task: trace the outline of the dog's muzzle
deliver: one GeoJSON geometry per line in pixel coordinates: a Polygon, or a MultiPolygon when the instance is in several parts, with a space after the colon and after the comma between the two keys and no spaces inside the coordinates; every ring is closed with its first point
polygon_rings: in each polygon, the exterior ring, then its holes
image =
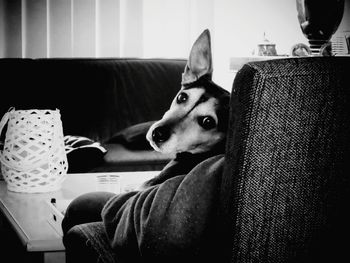
{"type": "Polygon", "coordinates": [[[152,140],[157,144],[162,143],[168,140],[170,136],[170,131],[169,127],[164,126],[160,126],[160,127],[155,128],[152,133],[152,140]]]}

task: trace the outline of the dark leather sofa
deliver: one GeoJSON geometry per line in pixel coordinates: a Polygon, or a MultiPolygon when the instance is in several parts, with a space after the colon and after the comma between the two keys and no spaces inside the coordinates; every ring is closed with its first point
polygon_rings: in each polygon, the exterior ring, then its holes
{"type": "Polygon", "coordinates": [[[96,59],[92,58],[80,59],[0,59],[1,91],[0,118],[11,107],[18,109],[60,109],[64,135],[84,136],[103,145],[108,150],[101,161],[97,163],[92,160],[80,160],[86,165],[73,172],[100,171],[161,170],[172,156],[160,154],[150,149],[145,141],[144,134],[151,122],[159,119],[168,108],[174,96],[180,88],[181,76],[187,61],[174,59],[148,59],[116,58],[96,59]],[[120,139],[128,136],[127,128],[138,124],[142,124],[131,130],[136,134],[129,145],[120,139]]]}

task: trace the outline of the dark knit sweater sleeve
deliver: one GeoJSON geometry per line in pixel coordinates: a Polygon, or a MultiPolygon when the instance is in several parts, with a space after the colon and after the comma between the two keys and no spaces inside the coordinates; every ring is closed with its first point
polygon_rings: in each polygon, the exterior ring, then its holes
{"type": "Polygon", "coordinates": [[[125,201],[123,196],[118,195],[109,200],[102,212],[103,221],[112,246],[120,262],[140,262],[157,261],[171,262],[175,261],[182,262],[189,259],[198,257],[203,242],[203,238],[209,230],[217,207],[219,187],[221,180],[224,158],[222,154],[210,158],[199,164],[186,175],[179,175],[169,179],[162,183],[148,188],[135,194],[125,201]]]}

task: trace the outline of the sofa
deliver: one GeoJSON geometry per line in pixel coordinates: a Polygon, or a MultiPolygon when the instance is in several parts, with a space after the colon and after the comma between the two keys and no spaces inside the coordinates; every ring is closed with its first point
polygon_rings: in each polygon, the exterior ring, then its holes
{"type": "Polygon", "coordinates": [[[350,204],[350,73],[350,57],[307,57],[305,58],[291,58],[249,63],[240,70],[235,79],[232,92],[231,111],[226,152],[226,164],[222,179],[220,210],[218,218],[217,231],[220,241],[218,245],[221,252],[226,255],[227,262],[349,262],[348,239],[350,232],[350,217],[348,211],[350,204]]]}
{"type": "MultiPolygon", "coordinates": [[[[98,143],[106,152],[93,147],[78,148],[67,155],[68,159],[68,172],[104,172],[148,170],[161,170],[164,166],[173,156],[158,153],[151,149],[145,138],[145,134],[152,123],[160,118],[168,108],[173,98],[180,88],[181,76],[187,60],[175,59],[100,58],[20,59],[0,59],[0,73],[2,81],[2,91],[0,107],[0,118],[11,107],[18,109],[60,109],[64,135],[85,138],[85,145],[94,143],[98,143]]],[[[2,142],[5,135],[5,128],[2,135],[2,142]]]]}
{"type": "MultiPolygon", "coordinates": [[[[207,179],[207,174],[214,174],[220,187],[214,191],[211,184],[197,186],[208,190],[207,194],[215,192],[219,196],[212,197],[216,202],[209,220],[205,217],[205,238],[182,249],[193,256],[190,262],[325,262],[348,262],[350,258],[348,251],[350,231],[350,216],[348,212],[350,205],[350,114],[350,57],[308,57],[306,58],[290,58],[247,63],[236,75],[231,95],[229,124],[224,162],[215,163],[216,158],[212,158],[199,165],[188,174],[182,176],[184,182],[173,188],[163,191],[172,182],[145,190],[132,198],[143,196],[143,200],[147,200],[151,207],[149,211],[158,210],[151,205],[166,201],[167,194],[172,191],[177,198],[171,199],[171,206],[165,202],[166,218],[152,218],[148,213],[143,211],[142,200],[135,206],[122,206],[115,211],[118,215],[127,214],[133,209],[141,213],[148,222],[172,222],[171,209],[182,195],[189,196],[193,185],[185,184],[194,176],[202,176],[207,179]],[[194,251],[201,251],[196,259],[194,251]],[[208,168],[208,163],[214,164],[208,168]]],[[[136,248],[147,250],[142,244],[148,239],[142,230],[150,234],[151,229],[143,229],[143,225],[137,225],[136,229],[121,229],[108,239],[102,222],[93,222],[79,225],[78,229],[88,238],[88,249],[99,251],[118,262],[118,253],[124,253],[126,263],[128,251],[136,248]],[[124,238],[126,234],[135,233],[126,247],[122,247],[116,255],[107,240],[120,236],[124,238]]],[[[163,255],[162,262],[189,262],[182,253],[174,254],[159,249],[171,247],[171,240],[164,241],[161,237],[149,241],[158,248],[159,255],[163,255]]],[[[186,202],[186,206],[193,213],[200,202],[195,201],[192,208],[186,202]]],[[[191,231],[184,238],[196,240],[196,233],[191,231]]],[[[188,210],[180,211],[184,222],[189,217],[188,210]]],[[[177,228],[175,236],[180,239],[181,228],[177,228]]],[[[119,201],[131,197],[127,194],[119,197],[119,201]]],[[[151,262],[158,262],[156,254],[151,262]]],[[[184,223],[181,227],[186,228],[188,224],[184,223]]],[[[130,253],[130,258],[136,256],[130,253]]]]}

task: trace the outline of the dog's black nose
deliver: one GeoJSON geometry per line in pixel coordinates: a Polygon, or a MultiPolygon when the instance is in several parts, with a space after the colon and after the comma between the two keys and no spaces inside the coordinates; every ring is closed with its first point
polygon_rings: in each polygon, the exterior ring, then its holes
{"type": "Polygon", "coordinates": [[[160,143],[164,142],[169,139],[170,135],[170,129],[168,127],[164,126],[160,126],[160,127],[155,128],[152,133],[152,138],[155,143],[160,143]]]}

